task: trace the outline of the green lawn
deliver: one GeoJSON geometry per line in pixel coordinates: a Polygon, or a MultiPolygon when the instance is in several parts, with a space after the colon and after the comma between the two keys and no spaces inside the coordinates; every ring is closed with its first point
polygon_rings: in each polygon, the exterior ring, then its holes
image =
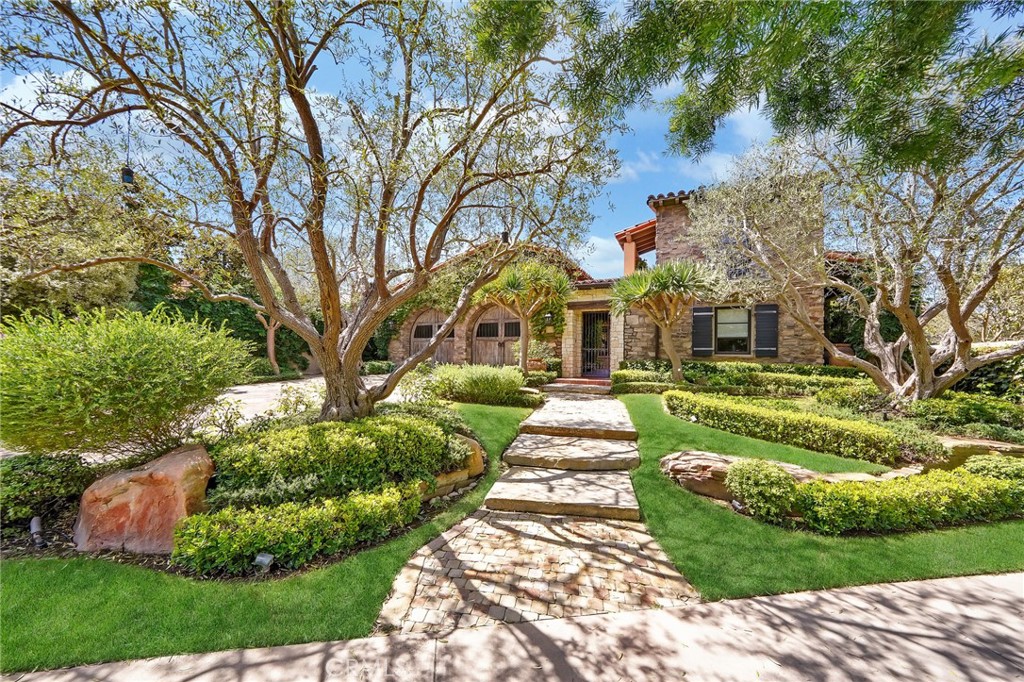
{"type": "Polygon", "coordinates": [[[638,430],[641,465],[632,476],[645,520],[653,536],[705,599],[709,600],[863,584],[1024,569],[1024,520],[910,534],[832,538],[770,526],[739,515],[680,487],[659,472],[659,459],[666,454],[687,448],[781,460],[821,471],[871,471],[872,465],[737,436],[687,422],[665,413],[658,395],[621,395],[638,430]]]}
{"type": "Polygon", "coordinates": [[[393,540],[327,567],[281,580],[258,583],[198,581],[96,559],[5,560],[0,569],[0,652],[0,669],[6,672],[181,653],[361,637],[368,635],[397,573],[412,552],[477,508],[497,476],[499,456],[516,435],[519,422],[529,413],[528,409],[474,405],[457,406],[488,451],[491,464],[481,484],[458,503],[427,524],[393,540]]]}

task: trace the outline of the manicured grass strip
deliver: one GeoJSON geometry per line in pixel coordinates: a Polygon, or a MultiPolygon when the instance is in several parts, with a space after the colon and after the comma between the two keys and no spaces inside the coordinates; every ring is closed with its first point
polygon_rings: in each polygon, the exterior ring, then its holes
{"type": "Polygon", "coordinates": [[[457,504],[423,526],[393,540],[328,567],[281,580],[260,583],[199,581],[92,558],[3,561],[0,606],[0,669],[7,672],[182,653],[363,637],[369,634],[398,570],[415,550],[477,508],[497,476],[499,456],[516,435],[519,423],[530,411],[522,408],[463,405],[457,406],[488,452],[491,467],[479,485],[457,504]]]}
{"type": "MultiPolygon", "coordinates": [[[[827,537],[770,526],[739,515],[679,487],[659,472],[658,461],[665,454],[684,449],[703,449],[725,454],[750,455],[751,444],[759,445],[756,456],[790,462],[821,471],[840,471],[821,465],[838,463],[807,456],[816,454],[732,435],[685,422],[664,412],[659,395],[632,395],[619,398],[626,404],[639,434],[641,465],[633,474],[634,485],[647,526],[678,568],[706,598],[710,600],[864,584],[985,573],[1009,572],[1024,569],[1024,520],[933,531],[882,536],[827,537]]],[[[841,470],[864,470],[864,462],[843,459],[853,466],[841,470]]]]}

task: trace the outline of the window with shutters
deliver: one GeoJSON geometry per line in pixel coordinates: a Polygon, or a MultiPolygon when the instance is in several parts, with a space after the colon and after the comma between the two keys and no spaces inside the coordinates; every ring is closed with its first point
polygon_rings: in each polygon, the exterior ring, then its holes
{"type": "Polygon", "coordinates": [[[486,322],[478,324],[476,331],[476,336],[479,338],[495,338],[499,337],[499,323],[495,322],[486,322]]]}
{"type": "Polygon", "coordinates": [[[750,354],[750,311],[744,308],[731,307],[715,308],[715,352],[719,354],[750,354]]]}

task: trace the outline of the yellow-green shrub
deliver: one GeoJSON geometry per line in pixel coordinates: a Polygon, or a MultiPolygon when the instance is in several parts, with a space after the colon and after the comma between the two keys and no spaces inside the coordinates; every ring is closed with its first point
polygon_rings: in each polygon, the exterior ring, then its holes
{"type": "Polygon", "coordinates": [[[1017,481],[1024,486],[1024,458],[1001,455],[979,455],[968,458],[962,468],[971,473],[1006,480],[1017,481]]]}
{"type": "Polygon", "coordinates": [[[726,474],[725,484],[730,493],[743,504],[754,517],[767,522],[778,522],[784,519],[793,505],[796,484],[792,476],[776,463],[764,460],[750,459],[735,462],[729,465],[726,474]]]}
{"type": "Polygon", "coordinates": [[[901,442],[891,431],[865,421],[843,420],[806,413],[783,412],[726,398],[679,391],[669,391],[664,394],[665,403],[672,414],[704,425],[742,435],[795,446],[839,456],[866,460],[883,464],[892,464],[901,454],[901,442]]]}
{"type": "Polygon", "coordinates": [[[880,533],[926,529],[969,522],[998,520],[1024,516],[1024,486],[1017,482],[957,471],[933,471],[923,475],[868,482],[835,482],[813,481],[796,486],[795,507],[809,528],[820,533],[834,535],[856,531],[880,533]]]}
{"type": "Polygon", "coordinates": [[[419,511],[421,501],[417,483],[401,486],[390,486],[374,493],[354,493],[344,498],[324,500],[314,504],[287,503],[276,506],[247,509],[228,508],[214,513],[189,516],[180,522],[175,532],[172,562],[198,574],[243,574],[254,570],[253,563],[257,554],[264,552],[272,554],[276,565],[292,568],[300,567],[318,556],[328,556],[363,543],[374,541],[411,522],[419,511]]]}

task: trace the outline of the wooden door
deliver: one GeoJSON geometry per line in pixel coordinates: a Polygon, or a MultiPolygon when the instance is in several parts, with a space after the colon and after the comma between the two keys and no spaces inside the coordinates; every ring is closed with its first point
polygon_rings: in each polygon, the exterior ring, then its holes
{"type": "MultiPolygon", "coordinates": [[[[425,348],[442,324],[446,316],[439,311],[429,310],[421,314],[417,319],[411,330],[410,349],[411,354],[415,354],[425,348]]],[[[452,363],[454,359],[454,330],[435,348],[432,358],[436,363],[452,363]]]]}
{"type": "Polygon", "coordinates": [[[473,331],[472,362],[476,364],[484,364],[497,366],[518,364],[514,352],[514,342],[520,338],[520,320],[501,308],[496,306],[483,313],[477,322],[473,331]]]}

